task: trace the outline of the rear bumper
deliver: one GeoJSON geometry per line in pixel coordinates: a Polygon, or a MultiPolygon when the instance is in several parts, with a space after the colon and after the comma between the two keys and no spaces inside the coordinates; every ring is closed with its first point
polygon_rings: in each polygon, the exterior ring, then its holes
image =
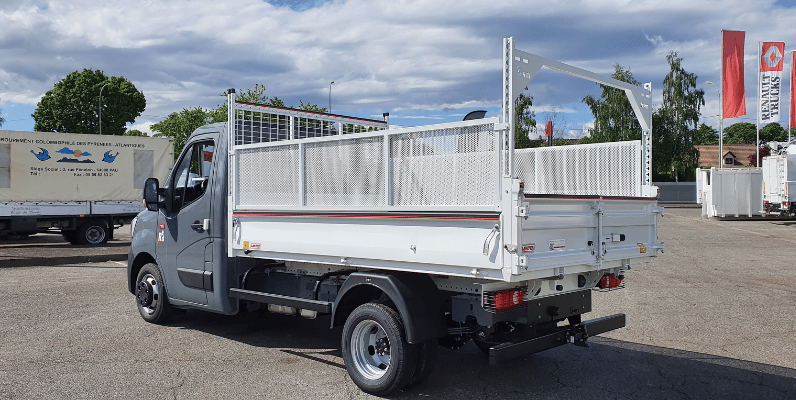
{"type": "Polygon", "coordinates": [[[624,314],[617,314],[569,326],[562,327],[559,331],[528,340],[499,344],[489,349],[489,362],[494,365],[515,358],[547,350],[569,343],[585,346],[588,337],[624,327],[626,323],[626,318],[624,314]]]}

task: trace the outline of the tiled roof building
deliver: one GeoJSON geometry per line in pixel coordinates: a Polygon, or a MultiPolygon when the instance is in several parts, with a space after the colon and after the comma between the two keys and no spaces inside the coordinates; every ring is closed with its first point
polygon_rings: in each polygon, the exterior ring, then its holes
{"type": "Polygon", "coordinates": [[[756,154],[756,149],[754,144],[746,144],[744,145],[723,145],[723,151],[724,153],[721,159],[719,155],[719,145],[699,145],[694,147],[699,151],[698,163],[701,167],[708,168],[713,167],[736,168],[740,168],[749,166],[749,156],[756,154]],[[723,161],[720,165],[720,160],[723,161]]]}

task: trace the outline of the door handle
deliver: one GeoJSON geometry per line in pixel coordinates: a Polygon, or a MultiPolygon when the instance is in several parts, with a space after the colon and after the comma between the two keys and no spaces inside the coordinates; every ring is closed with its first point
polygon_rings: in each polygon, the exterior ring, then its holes
{"type": "Polygon", "coordinates": [[[191,223],[191,228],[198,232],[203,232],[204,230],[204,225],[199,221],[195,221],[192,225],[191,223]]]}
{"type": "Polygon", "coordinates": [[[191,228],[199,232],[209,231],[210,227],[210,220],[205,218],[202,222],[198,221],[198,220],[191,224],[191,228]]]}

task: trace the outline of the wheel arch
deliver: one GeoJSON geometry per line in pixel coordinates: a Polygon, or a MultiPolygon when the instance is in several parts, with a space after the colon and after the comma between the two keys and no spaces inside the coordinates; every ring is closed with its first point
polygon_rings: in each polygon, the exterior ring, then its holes
{"type": "Polygon", "coordinates": [[[157,264],[157,262],[153,256],[145,252],[141,252],[136,255],[132,262],[128,263],[128,290],[133,294],[135,294],[136,279],[140,271],[143,266],[149,263],[157,264]]]}
{"type": "Polygon", "coordinates": [[[379,300],[385,297],[393,303],[403,322],[406,333],[407,342],[414,344],[444,336],[447,332],[445,324],[443,305],[445,299],[429,276],[416,274],[400,274],[388,275],[358,272],[350,275],[342,286],[332,311],[332,327],[343,325],[350,314],[359,306],[366,303],[379,300]]]}

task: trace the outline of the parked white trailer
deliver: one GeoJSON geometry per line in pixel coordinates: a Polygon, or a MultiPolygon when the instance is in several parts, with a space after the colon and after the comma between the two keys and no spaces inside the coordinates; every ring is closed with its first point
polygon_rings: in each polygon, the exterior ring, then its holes
{"type": "Polygon", "coordinates": [[[697,203],[702,204],[702,215],[706,217],[748,217],[759,216],[763,211],[763,171],[759,168],[727,169],[698,169],[696,170],[697,184],[697,203]]]}
{"type": "Polygon", "coordinates": [[[229,90],[229,122],[202,127],[193,134],[163,188],[155,178],[147,181],[144,192],[147,209],[135,219],[127,278],[142,318],[155,324],[167,320],[173,306],[234,314],[244,305],[312,318],[329,314],[331,326],[343,326],[342,355],[350,377],[364,391],[382,396],[426,379],[433,368],[437,344],[456,350],[471,339],[496,362],[570,343],[585,346],[588,337],[625,326],[625,315],[619,314],[590,321],[580,319],[591,310],[591,291],[621,288],[625,272],[635,263],[647,262],[665,249],[657,236],[657,220],[664,210],[657,205],[656,188],[651,185],[651,100],[649,86],[642,88],[517,50],[512,37],[504,41],[503,111],[500,117],[410,128],[390,129],[387,122],[242,103],[229,90]],[[585,145],[554,149],[514,151],[514,100],[542,66],[625,90],[643,129],[644,140],[617,145],[585,145]]]}
{"type": "Polygon", "coordinates": [[[166,178],[174,157],[172,139],[158,138],[40,132],[0,131],[0,234],[26,235],[49,229],[59,229],[67,240],[75,244],[100,244],[110,239],[114,228],[127,223],[143,209],[142,196],[145,180],[150,177],[166,178]]]}
{"type": "Polygon", "coordinates": [[[788,216],[796,214],[796,168],[793,163],[796,162],[796,154],[784,154],[768,156],[763,158],[762,164],[763,186],[762,184],[764,212],[767,214],[776,214],[788,216]]]}

